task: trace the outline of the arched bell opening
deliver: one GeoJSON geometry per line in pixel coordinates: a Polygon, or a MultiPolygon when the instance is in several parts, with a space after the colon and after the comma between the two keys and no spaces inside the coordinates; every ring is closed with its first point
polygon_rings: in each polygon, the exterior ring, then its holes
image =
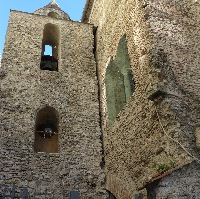
{"type": "Polygon", "coordinates": [[[42,51],[40,67],[41,70],[58,71],[59,67],[60,51],[60,31],[58,27],[59,26],[54,25],[49,23],[44,26],[43,34],[42,47],[42,51]]]}
{"type": "Polygon", "coordinates": [[[34,151],[37,152],[57,153],[58,151],[58,139],[59,127],[58,129],[59,123],[59,117],[58,112],[53,108],[48,106],[44,108],[40,110],[39,110],[36,116],[35,132],[34,151]]]}

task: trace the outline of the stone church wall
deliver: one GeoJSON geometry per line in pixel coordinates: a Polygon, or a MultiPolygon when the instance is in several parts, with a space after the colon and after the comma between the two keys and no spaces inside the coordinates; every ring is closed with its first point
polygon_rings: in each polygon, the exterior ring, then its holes
{"type": "Polygon", "coordinates": [[[165,177],[160,180],[156,181],[148,186],[147,185],[148,193],[148,199],[154,199],[155,197],[159,199],[162,198],[162,199],[166,199],[170,198],[177,199],[181,198],[182,199],[198,199],[200,194],[199,171],[200,170],[199,163],[193,163],[188,165],[187,165],[178,170],[175,171],[171,174],[165,177]]]}
{"type": "Polygon", "coordinates": [[[96,64],[94,60],[93,49],[93,26],[88,24],[83,24],[75,22],[15,11],[11,11],[4,50],[1,69],[4,75],[0,75],[0,168],[0,184],[4,183],[8,185],[14,183],[19,187],[27,185],[31,193],[36,188],[38,194],[42,197],[45,192],[45,188],[49,192],[54,190],[57,198],[65,189],[67,197],[70,190],[79,190],[81,199],[87,199],[91,198],[100,199],[106,198],[105,183],[105,176],[100,164],[102,160],[102,149],[99,113],[98,90],[96,74],[96,64]],[[58,113],[59,122],[58,131],[58,153],[34,153],[34,135],[36,118],[37,112],[43,108],[48,106],[54,108],[58,113]],[[42,47],[43,28],[46,23],[51,23],[60,27],[60,45],[61,43],[60,67],[58,72],[54,71],[40,70],[40,63],[42,47]]]}
{"type": "MultiPolygon", "coordinates": [[[[123,199],[132,198],[134,194],[148,183],[162,175],[156,168],[160,165],[168,165],[171,161],[176,163],[172,167],[179,167],[188,163],[195,159],[188,154],[190,153],[198,158],[198,152],[195,134],[198,138],[199,128],[198,129],[199,120],[199,53],[199,12],[200,6],[197,1],[170,1],[148,0],[144,1],[130,0],[101,0],[94,1],[89,18],[89,22],[93,24],[97,27],[96,38],[96,57],[98,68],[98,76],[100,83],[102,124],[106,167],[107,183],[107,189],[113,193],[117,198],[123,199]],[[120,39],[125,33],[126,36],[129,56],[135,83],[135,91],[132,97],[117,117],[114,123],[110,126],[108,122],[108,116],[106,100],[105,81],[106,69],[111,60],[115,58],[118,44],[120,39]]],[[[181,175],[185,171],[181,170],[168,178],[169,181],[175,178],[177,179],[176,175],[181,175]]],[[[198,167],[192,171],[198,172],[198,167]]],[[[84,15],[88,16],[87,11],[84,15]]]]}

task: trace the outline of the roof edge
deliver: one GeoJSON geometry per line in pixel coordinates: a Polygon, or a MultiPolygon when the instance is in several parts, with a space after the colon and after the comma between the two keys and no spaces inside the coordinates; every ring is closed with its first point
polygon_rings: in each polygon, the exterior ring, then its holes
{"type": "Polygon", "coordinates": [[[152,183],[158,180],[160,180],[160,179],[169,175],[173,173],[171,172],[173,172],[182,168],[185,166],[186,166],[196,161],[196,159],[192,158],[194,159],[191,159],[187,161],[183,162],[185,163],[180,164],[173,168],[162,173],[158,173],[154,176],[152,176],[152,178],[145,182],[142,186],[138,187],[138,190],[140,190],[144,189],[147,185],[152,183]]]}
{"type": "Polygon", "coordinates": [[[81,20],[81,22],[88,22],[89,21],[89,17],[91,13],[94,2],[94,0],[87,0],[84,8],[81,20]]]}
{"type": "MultiPolygon", "coordinates": [[[[10,8],[10,13],[13,12],[26,14],[31,15],[36,15],[38,17],[42,17],[45,18],[43,17],[47,18],[48,16],[36,14],[22,11],[11,9],[10,8]]],[[[64,19],[57,19],[56,17],[56,20],[61,20],[67,22],[77,23],[82,25],[91,26],[89,27],[94,27],[94,24],[90,23],[91,24],[87,23],[83,23],[79,21],[76,21],[64,19]]],[[[3,53],[2,54],[3,56],[3,53]]]]}

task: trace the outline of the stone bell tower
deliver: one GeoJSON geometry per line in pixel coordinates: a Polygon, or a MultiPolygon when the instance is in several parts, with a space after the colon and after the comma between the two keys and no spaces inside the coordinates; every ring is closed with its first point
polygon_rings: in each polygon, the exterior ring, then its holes
{"type": "Polygon", "coordinates": [[[65,12],[61,10],[56,2],[52,2],[31,14],[23,12],[11,10],[2,61],[2,68],[0,80],[0,175],[5,177],[1,179],[1,183],[10,184],[15,183],[19,188],[28,185],[30,191],[35,188],[40,195],[44,194],[45,190],[50,191],[54,190],[58,196],[64,189],[66,197],[71,190],[78,190],[80,194],[81,199],[91,198],[102,199],[106,197],[102,158],[102,149],[99,110],[97,77],[96,76],[96,64],[94,59],[93,48],[94,39],[93,30],[93,25],[76,22],[71,21],[69,17],[65,12]]]}

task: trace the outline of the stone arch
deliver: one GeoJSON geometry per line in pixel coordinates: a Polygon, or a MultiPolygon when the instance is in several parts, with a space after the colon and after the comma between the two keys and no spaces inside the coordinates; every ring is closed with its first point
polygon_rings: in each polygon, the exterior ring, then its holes
{"type": "Polygon", "coordinates": [[[53,24],[49,23],[45,25],[43,30],[42,49],[41,58],[40,69],[45,70],[54,71],[58,71],[59,67],[60,53],[60,31],[59,27],[53,24]],[[51,52],[49,52],[49,55],[45,55],[45,46],[51,46],[51,52]]]}
{"type": "Polygon", "coordinates": [[[120,40],[118,46],[116,55],[115,59],[112,59],[108,65],[107,69],[106,70],[105,82],[106,90],[107,108],[109,121],[110,124],[114,121],[116,117],[123,108],[124,106],[128,101],[132,95],[135,89],[135,83],[133,79],[132,69],[131,68],[130,63],[130,59],[128,53],[127,43],[125,34],[123,35],[120,40]]]}
{"type": "Polygon", "coordinates": [[[46,106],[38,111],[36,116],[35,127],[35,133],[34,148],[34,152],[38,152],[57,153],[58,151],[58,144],[59,124],[59,115],[57,110],[52,107],[48,106],[46,106]]]}

